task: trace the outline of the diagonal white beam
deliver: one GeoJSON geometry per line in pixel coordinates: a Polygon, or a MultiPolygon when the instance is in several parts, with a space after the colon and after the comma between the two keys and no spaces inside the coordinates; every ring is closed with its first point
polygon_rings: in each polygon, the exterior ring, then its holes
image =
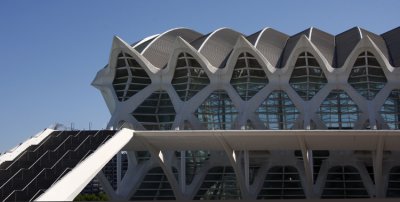
{"type": "Polygon", "coordinates": [[[249,189],[248,191],[246,184],[245,186],[245,181],[243,177],[243,172],[241,168],[237,159],[236,153],[232,148],[225,140],[223,136],[219,133],[214,133],[214,135],[218,140],[223,148],[228,158],[231,165],[234,170],[236,177],[237,182],[238,180],[239,188],[240,188],[243,199],[248,199],[250,195],[249,194],[249,189]]]}
{"type": "Polygon", "coordinates": [[[144,162],[137,165],[128,169],[125,175],[121,181],[121,186],[117,188],[116,192],[118,196],[118,200],[129,201],[132,196],[133,196],[135,192],[137,187],[139,186],[141,181],[145,175],[147,171],[151,168],[152,163],[148,162],[144,162]]]}
{"type": "Polygon", "coordinates": [[[166,158],[166,156],[164,152],[145,141],[143,143],[145,144],[152,157],[155,158],[159,165],[162,169],[168,180],[174,193],[176,200],[184,200],[184,197],[179,188],[179,185],[172,171],[171,165],[169,163],[165,158],[166,158]]]}
{"type": "Polygon", "coordinates": [[[115,191],[111,185],[109,181],[104,174],[103,171],[101,171],[97,174],[97,178],[102,187],[106,194],[109,198],[109,200],[118,200],[117,193],[116,195],[115,191]]]}
{"type": "Polygon", "coordinates": [[[128,166],[128,170],[132,169],[136,166],[138,165],[138,164],[135,153],[134,151],[126,151],[127,153],[128,166]]]}
{"type": "Polygon", "coordinates": [[[299,145],[301,149],[303,159],[304,167],[306,178],[306,189],[307,195],[306,193],[307,198],[313,198],[312,194],[313,192],[313,170],[312,163],[313,165],[312,158],[312,151],[308,149],[303,136],[298,136],[298,139],[299,145]]]}
{"type": "Polygon", "coordinates": [[[72,201],[83,189],[99,172],[113,157],[117,153],[132,139],[133,135],[132,131],[127,129],[123,129],[117,133],[110,139],[89,156],[82,162],[75,167],[60,180],[57,182],[38,198],[34,201],[72,201]]]}

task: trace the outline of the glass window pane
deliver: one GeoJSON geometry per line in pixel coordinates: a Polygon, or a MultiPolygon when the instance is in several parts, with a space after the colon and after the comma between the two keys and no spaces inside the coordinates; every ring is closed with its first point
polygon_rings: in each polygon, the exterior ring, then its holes
{"type": "Polygon", "coordinates": [[[131,113],[135,118],[137,120],[148,130],[170,130],[174,121],[176,114],[172,103],[169,96],[166,91],[157,91],[152,94],[144,101],[131,113]]]}
{"type": "Polygon", "coordinates": [[[239,57],[237,60],[232,76],[230,83],[237,92],[242,99],[246,101],[250,99],[258,92],[268,83],[268,79],[264,71],[261,66],[255,58],[254,56],[249,53],[245,52],[246,57],[239,57]]]}
{"type": "Polygon", "coordinates": [[[192,98],[195,94],[201,90],[210,83],[210,81],[206,73],[199,63],[195,60],[193,56],[187,53],[182,53],[178,59],[173,78],[171,82],[172,85],[177,92],[179,96],[182,101],[187,101],[192,98]]]}
{"type": "Polygon", "coordinates": [[[307,52],[303,52],[297,60],[289,81],[289,83],[294,90],[305,100],[309,100],[328,82],[324,74],[317,61],[311,53],[307,52]]]}
{"type": "Polygon", "coordinates": [[[293,126],[299,114],[299,112],[292,101],[290,99],[288,95],[283,91],[273,91],[267,98],[259,107],[256,112],[261,121],[263,121],[267,129],[292,129],[293,126]]]}
{"type": "Polygon", "coordinates": [[[379,64],[377,60],[372,53],[368,52],[362,52],[358,57],[351,71],[350,75],[348,79],[348,83],[357,91],[363,96],[367,99],[370,100],[374,99],[376,95],[383,87],[387,81],[383,71],[379,64]]]}
{"type": "Polygon", "coordinates": [[[118,101],[124,101],[128,99],[144,88],[152,82],[150,78],[145,71],[139,64],[136,60],[133,59],[131,55],[122,52],[118,54],[117,63],[115,69],[115,73],[113,83],[113,87],[117,95],[118,101]],[[126,63],[127,60],[127,65],[126,63]]]}

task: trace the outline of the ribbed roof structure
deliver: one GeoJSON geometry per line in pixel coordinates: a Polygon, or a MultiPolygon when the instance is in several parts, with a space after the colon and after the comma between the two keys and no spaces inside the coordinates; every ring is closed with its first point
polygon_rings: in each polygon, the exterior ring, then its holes
{"type": "Polygon", "coordinates": [[[334,35],[312,27],[291,36],[285,34],[271,28],[265,28],[247,36],[234,30],[227,28],[222,28],[204,35],[194,30],[183,28],[178,28],[170,30],[146,40],[140,41],[132,46],[156,67],[163,68],[167,63],[169,54],[174,48],[174,43],[177,37],[180,37],[205,56],[213,66],[218,67],[232,50],[239,36],[246,38],[275,68],[280,68],[284,66],[287,59],[300,38],[303,36],[310,40],[332,67],[337,68],[341,68],[351,52],[362,38],[369,38],[373,42],[386,58],[392,66],[400,66],[400,58],[391,58],[398,53],[400,48],[400,27],[394,29],[379,35],[358,27],[354,27],[341,33],[334,35]]]}
{"type": "Polygon", "coordinates": [[[210,118],[204,117],[212,107],[218,109],[218,104],[212,105],[219,99],[227,100],[230,112],[229,123],[223,123],[231,129],[240,129],[250,124],[254,128],[259,129],[272,128],[269,118],[260,115],[262,106],[269,106],[268,100],[280,96],[290,102],[294,114],[290,117],[292,123],[286,123],[278,128],[294,129],[317,128],[323,129],[332,127],[323,112],[335,96],[341,97],[355,109],[347,128],[364,129],[366,124],[372,128],[389,128],[387,124],[377,112],[391,93],[400,88],[398,81],[400,74],[400,29],[396,28],[380,35],[361,28],[355,27],[336,35],[312,27],[291,36],[270,28],[265,28],[247,36],[230,28],[221,28],[205,35],[187,28],[176,28],[163,33],[151,36],[130,45],[118,37],[114,38],[109,64],[99,72],[92,84],[102,92],[112,116],[109,125],[116,127],[122,123],[131,123],[133,128],[148,129],[164,129],[181,128],[185,125],[193,129],[222,128],[208,122],[210,118]],[[153,107],[156,111],[146,111],[153,107]],[[150,120],[151,115],[157,118],[150,120]]]}

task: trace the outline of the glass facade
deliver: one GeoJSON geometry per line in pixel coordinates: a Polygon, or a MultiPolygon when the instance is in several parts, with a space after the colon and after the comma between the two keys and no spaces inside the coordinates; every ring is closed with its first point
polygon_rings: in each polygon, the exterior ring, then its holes
{"type": "Polygon", "coordinates": [[[335,166],[329,169],[326,181],[321,198],[369,198],[369,194],[367,192],[365,188],[360,174],[357,169],[351,166],[335,166]]]}
{"type": "Polygon", "coordinates": [[[230,82],[234,89],[235,89],[242,99],[246,101],[250,99],[264,87],[268,84],[268,80],[267,76],[265,72],[254,56],[247,52],[244,52],[239,55],[235,64],[232,77],[230,82]]]}
{"type": "MultiPolygon", "coordinates": [[[[115,75],[104,78],[112,80],[112,88],[105,86],[101,93],[113,98],[108,104],[111,112],[116,109],[111,120],[117,122],[129,115],[137,120],[130,124],[136,129],[157,130],[349,130],[400,129],[400,89],[394,75],[398,73],[394,65],[393,45],[380,52],[381,44],[375,43],[376,38],[370,37],[375,45],[363,44],[362,49],[353,55],[353,34],[358,37],[362,29],[354,29],[332,38],[324,33],[309,30],[313,37],[308,47],[293,46],[299,35],[293,37],[280,35],[269,28],[247,38],[248,43],[242,47],[230,34],[225,36],[212,33],[186,41],[201,54],[191,54],[183,47],[168,47],[166,38],[165,44],[149,42],[154,54],[141,54],[150,61],[156,61],[158,55],[173,62],[159,66],[144,67],[144,63],[117,49],[116,62],[105,67],[115,70],[115,75]],[[149,85],[158,90],[143,98],[135,94],[149,85]],[[356,62],[346,63],[348,58],[353,58],[356,62]],[[271,43],[266,37],[272,36],[275,40],[271,43]],[[282,41],[282,47],[277,47],[278,39],[282,41]],[[214,48],[213,54],[206,53],[214,48]],[[249,46],[258,53],[250,51],[249,46]],[[127,104],[134,103],[135,108],[127,104]],[[349,44],[344,41],[347,36],[349,44]],[[341,52],[348,47],[352,49],[341,52]],[[311,51],[315,46],[317,51],[311,51]]],[[[386,193],[388,197],[400,197],[400,168],[396,158],[400,155],[396,151],[383,157],[382,164],[383,189],[378,191],[375,185],[373,151],[339,151],[316,147],[320,150],[308,150],[310,159],[310,169],[313,179],[313,188],[305,191],[306,182],[304,162],[301,150],[267,150],[271,148],[254,148],[250,151],[239,150],[248,143],[235,142],[234,133],[228,132],[230,136],[225,139],[230,146],[239,148],[234,154],[235,161],[239,167],[237,175],[249,174],[239,179],[250,183],[249,198],[254,199],[348,198],[359,198],[376,197],[386,193]],[[342,154],[349,156],[339,160],[342,154]]],[[[185,179],[178,179],[178,192],[183,190],[185,199],[203,200],[248,199],[240,191],[235,173],[228,158],[226,144],[210,152],[205,148],[195,148],[177,147],[165,152],[168,165],[174,167],[174,173],[185,169],[185,179]]],[[[135,151],[137,164],[151,169],[135,187],[134,200],[176,199],[164,174],[148,151],[135,151]]],[[[380,131],[384,133],[396,133],[393,131],[380,131]]],[[[248,132],[236,132],[246,136],[248,132]]],[[[155,42],[166,36],[160,35],[155,42]]]]}
{"type": "Polygon", "coordinates": [[[368,100],[372,100],[375,96],[386,84],[387,80],[381,67],[379,63],[373,54],[367,51],[365,51],[359,55],[352,68],[348,81],[349,84],[368,100]]]}
{"type": "MultiPolygon", "coordinates": [[[[186,178],[186,184],[189,185],[191,184],[195,176],[200,173],[200,169],[202,168],[204,164],[210,157],[210,151],[196,150],[192,151],[181,151],[186,153],[185,154],[185,158],[186,178]]],[[[179,160],[181,160],[181,152],[177,152],[176,151],[176,155],[179,160]]]]}
{"type": "Polygon", "coordinates": [[[292,129],[293,126],[299,114],[298,110],[287,94],[284,91],[278,90],[272,92],[267,98],[259,107],[256,112],[261,121],[263,122],[266,129],[292,129]]]}
{"type": "Polygon", "coordinates": [[[389,129],[400,129],[400,89],[396,89],[392,91],[391,92],[389,96],[385,101],[383,105],[380,110],[380,113],[385,123],[389,129]]]}
{"type": "Polygon", "coordinates": [[[276,166],[269,169],[264,181],[263,187],[258,194],[257,199],[304,199],[305,195],[302,186],[300,176],[297,169],[291,166],[276,166]]]}
{"type": "Polygon", "coordinates": [[[132,113],[136,120],[142,124],[145,129],[150,130],[170,130],[174,121],[176,114],[173,105],[169,96],[167,92],[163,91],[157,91],[152,94],[137,107],[132,113]]]}
{"type": "Polygon", "coordinates": [[[307,52],[302,52],[297,59],[292,73],[289,82],[291,86],[299,95],[301,97],[305,100],[309,100],[328,82],[319,64],[315,58],[311,53],[307,52]]]}
{"type": "Polygon", "coordinates": [[[195,114],[200,121],[205,125],[206,129],[213,130],[219,130],[234,129],[234,122],[236,119],[238,112],[234,105],[232,101],[226,92],[222,90],[217,90],[212,93],[200,106],[196,111],[195,114]]]}
{"type": "Polygon", "coordinates": [[[207,174],[196,195],[193,200],[222,200],[237,199],[241,199],[241,193],[239,187],[236,180],[236,176],[232,167],[227,166],[221,167],[216,167],[209,169],[207,174]]]}
{"type": "MultiPolygon", "coordinates": [[[[148,172],[144,177],[140,185],[136,190],[131,200],[135,200],[133,201],[140,200],[174,200],[176,199],[170,184],[166,176],[161,168],[162,167],[155,167],[148,171],[148,172]]],[[[174,174],[177,175],[178,172],[176,168],[172,168],[174,174]]]]}
{"type": "Polygon", "coordinates": [[[182,101],[186,101],[190,99],[198,92],[210,83],[210,81],[207,75],[204,70],[201,66],[193,56],[187,53],[181,53],[178,57],[174,75],[171,83],[173,87],[176,91],[182,101]]]}
{"type": "Polygon", "coordinates": [[[391,167],[389,174],[389,179],[387,191],[386,196],[392,198],[399,198],[400,196],[400,166],[396,166],[392,168],[391,167]]]}
{"type": "Polygon", "coordinates": [[[360,113],[358,107],[354,102],[347,94],[344,90],[333,90],[325,99],[320,106],[319,112],[318,112],[322,120],[325,124],[328,129],[353,129],[356,121],[358,120],[360,113]]]}
{"type": "Polygon", "coordinates": [[[149,76],[148,76],[146,72],[132,56],[126,53],[121,52],[118,56],[117,61],[115,68],[115,74],[113,82],[113,87],[119,101],[125,101],[150,84],[151,84],[151,80],[149,76]]]}

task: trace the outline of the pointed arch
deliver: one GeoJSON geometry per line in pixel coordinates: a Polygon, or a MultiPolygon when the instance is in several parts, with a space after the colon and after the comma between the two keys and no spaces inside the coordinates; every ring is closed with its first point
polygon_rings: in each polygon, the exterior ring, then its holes
{"type": "Polygon", "coordinates": [[[262,68],[260,64],[254,56],[248,52],[244,52],[239,54],[234,67],[232,76],[230,82],[232,86],[243,100],[247,101],[253,97],[257,93],[268,84],[268,78],[266,72],[262,68]]]}
{"type": "Polygon", "coordinates": [[[149,76],[141,65],[129,54],[125,52],[121,51],[117,56],[117,60],[115,66],[115,73],[114,78],[112,83],[118,100],[122,102],[128,99],[147,86],[151,84],[151,80],[149,76]]]}
{"type": "Polygon", "coordinates": [[[315,94],[317,94],[327,83],[327,79],[318,62],[310,52],[306,51],[301,53],[300,53],[297,59],[290,77],[289,83],[293,89],[297,92],[302,99],[307,101],[313,98],[315,94]]]}
{"type": "Polygon", "coordinates": [[[394,69],[390,64],[390,63],[386,57],[381,51],[378,47],[369,36],[365,36],[365,37],[358,41],[358,42],[346,59],[342,67],[349,67],[345,69],[344,68],[344,73],[347,77],[345,78],[347,78],[351,71],[353,66],[355,63],[359,55],[363,52],[367,51],[373,54],[373,55],[378,62],[380,66],[385,74],[386,78],[390,76],[390,73],[394,71],[394,69]]]}
{"type": "Polygon", "coordinates": [[[349,76],[347,81],[353,88],[365,98],[370,100],[374,99],[376,94],[384,87],[387,82],[384,72],[380,64],[374,55],[374,54],[369,51],[362,51],[358,56],[353,65],[349,76]]]}
{"type": "MultiPolygon", "coordinates": [[[[286,61],[285,65],[282,69],[283,72],[290,76],[295,66],[299,55],[304,52],[309,52],[313,56],[316,61],[329,82],[334,80],[335,79],[331,77],[331,74],[334,70],[331,66],[327,60],[318,49],[305,35],[301,35],[294,46],[293,44],[291,45],[295,47],[293,47],[290,53],[285,53],[288,55],[286,61]]],[[[287,50],[285,51],[289,51],[291,50],[287,50]]]]}
{"type": "Polygon", "coordinates": [[[204,69],[196,59],[190,54],[186,52],[181,52],[178,56],[173,77],[171,83],[173,87],[179,96],[182,101],[187,101],[191,99],[194,95],[205,87],[210,83],[210,79],[208,78],[207,74],[204,69]]]}

